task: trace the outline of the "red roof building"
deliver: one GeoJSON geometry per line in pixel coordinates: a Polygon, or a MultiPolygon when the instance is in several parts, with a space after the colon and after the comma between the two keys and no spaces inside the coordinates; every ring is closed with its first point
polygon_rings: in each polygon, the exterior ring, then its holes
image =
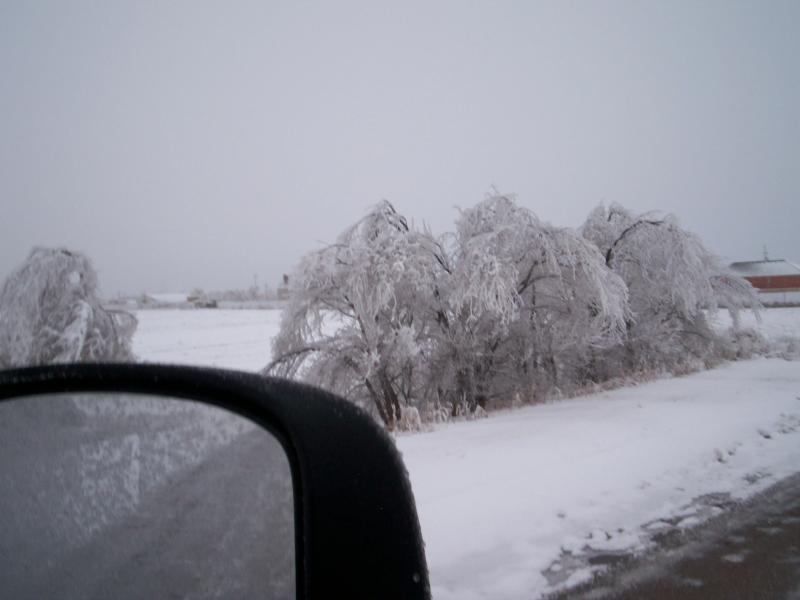
{"type": "Polygon", "coordinates": [[[731,263],[730,268],[733,272],[749,281],[759,292],[760,299],[765,305],[786,304],[795,304],[800,303],[800,266],[792,262],[782,259],[771,260],[766,259],[758,261],[748,261],[731,263]]]}

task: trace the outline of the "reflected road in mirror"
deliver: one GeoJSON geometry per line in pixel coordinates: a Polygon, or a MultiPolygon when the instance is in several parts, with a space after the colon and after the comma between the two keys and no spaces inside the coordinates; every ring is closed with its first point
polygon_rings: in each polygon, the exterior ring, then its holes
{"type": "Polygon", "coordinates": [[[0,596],[7,598],[223,598],[236,597],[293,598],[295,590],[293,503],[290,467],[284,451],[273,435],[259,426],[221,409],[190,401],[149,396],[94,393],[39,396],[0,402],[0,596]]]}

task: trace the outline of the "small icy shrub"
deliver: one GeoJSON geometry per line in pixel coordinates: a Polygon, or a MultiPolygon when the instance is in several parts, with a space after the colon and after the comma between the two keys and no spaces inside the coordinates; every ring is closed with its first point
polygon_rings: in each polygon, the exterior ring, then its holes
{"type": "Polygon", "coordinates": [[[730,360],[748,359],[758,355],[762,355],[767,353],[769,349],[769,344],[759,332],[751,328],[732,328],[722,336],[724,341],[724,357],[730,360]]]}

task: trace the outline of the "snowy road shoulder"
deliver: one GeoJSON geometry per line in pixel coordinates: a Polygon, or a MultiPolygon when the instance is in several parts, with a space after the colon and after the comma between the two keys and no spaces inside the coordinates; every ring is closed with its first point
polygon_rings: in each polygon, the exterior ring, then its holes
{"type": "Polygon", "coordinates": [[[728,494],[735,499],[748,497],[779,479],[800,471],[800,363],[765,359],[727,364],[714,370],[625,389],[494,415],[486,420],[448,425],[428,434],[398,437],[397,442],[411,475],[436,598],[530,598],[591,577],[591,568],[571,569],[564,556],[645,548],[652,533],[662,526],[691,527],[725,507],[695,501],[709,494],[728,494]]]}

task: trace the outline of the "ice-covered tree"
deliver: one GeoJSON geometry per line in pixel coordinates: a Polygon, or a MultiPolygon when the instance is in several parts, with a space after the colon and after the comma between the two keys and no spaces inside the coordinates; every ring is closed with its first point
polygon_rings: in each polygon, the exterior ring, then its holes
{"type": "Polygon", "coordinates": [[[623,334],[627,308],[625,284],[609,270],[597,249],[572,230],[555,228],[540,222],[533,212],[518,205],[511,196],[493,195],[476,206],[462,212],[456,226],[456,245],[450,300],[454,332],[444,345],[453,356],[451,388],[468,402],[481,404],[492,399],[507,400],[517,393],[531,399],[537,395],[536,388],[578,383],[575,377],[583,377],[592,351],[618,342],[623,334]]]}
{"type": "Polygon", "coordinates": [[[631,316],[627,323],[626,362],[632,368],[650,368],[673,367],[690,359],[706,359],[718,340],[709,324],[708,316],[723,305],[735,314],[740,308],[759,306],[753,289],[745,280],[726,272],[719,259],[705,247],[699,238],[681,227],[674,216],[653,214],[636,215],[617,204],[607,209],[601,206],[592,211],[582,229],[584,237],[594,243],[602,253],[609,268],[622,277],[628,287],[631,316]]]}
{"type": "Polygon", "coordinates": [[[365,217],[342,233],[335,244],[304,256],[293,278],[291,301],[284,313],[280,331],[273,344],[273,360],[264,372],[289,377],[299,377],[349,397],[378,415],[390,430],[415,405],[422,394],[424,355],[429,341],[426,336],[435,274],[442,266],[435,256],[436,241],[427,232],[414,230],[389,202],[383,201],[365,217]]]}
{"type": "Polygon", "coordinates": [[[35,248],[21,266],[8,276],[0,291],[0,368],[68,362],[93,362],[126,361],[132,359],[131,342],[136,323],[135,318],[128,313],[106,311],[97,296],[96,274],[86,256],[64,249],[35,248]]]}

